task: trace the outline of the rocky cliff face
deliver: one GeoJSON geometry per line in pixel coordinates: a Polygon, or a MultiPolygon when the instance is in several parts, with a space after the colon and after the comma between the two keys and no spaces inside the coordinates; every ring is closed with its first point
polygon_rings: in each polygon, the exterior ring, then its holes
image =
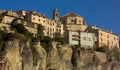
{"type": "Polygon", "coordinates": [[[19,40],[16,39],[12,41],[6,41],[3,46],[2,51],[2,60],[0,62],[0,70],[120,70],[120,61],[119,61],[113,56],[111,54],[99,52],[93,51],[89,52],[85,52],[78,48],[74,46],[68,45],[70,44],[62,45],[57,45],[57,43],[53,42],[52,41],[51,50],[52,51],[46,52],[44,49],[40,44],[40,42],[28,43],[30,42],[22,42],[19,40]]]}

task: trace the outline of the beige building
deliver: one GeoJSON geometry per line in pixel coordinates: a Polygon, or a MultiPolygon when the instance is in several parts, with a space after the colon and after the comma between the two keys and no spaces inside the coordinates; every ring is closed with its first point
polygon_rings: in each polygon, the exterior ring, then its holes
{"type": "Polygon", "coordinates": [[[27,21],[23,19],[17,18],[19,19],[13,19],[15,20],[11,23],[14,24],[23,24],[26,29],[30,32],[33,33],[34,36],[36,36],[37,32],[37,24],[33,23],[29,21],[27,21]]]}
{"type": "Polygon", "coordinates": [[[18,14],[23,16],[24,19],[25,18],[25,20],[29,21],[35,24],[37,24],[37,25],[41,24],[44,27],[44,34],[46,36],[54,37],[54,34],[55,32],[59,32],[61,35],[63,35],[64,31],[63,31],[63,24],[58,20],[59,19],[59,16],[58,15],[59,15],[59,13],[57,9],[56,10],[55,9],[53,15],[55,17],[53,19],[51,19],[46,16],[42,14],[37,13],[36,11],[26,12],[26,11],[22,11],[22,10],[21,11],[18,11],[18,14]],[[56,15],[57,14],[57,15],[56,15]],[[57,20],[56,20],[57,19],[57,20]]]}
{"type": "MultiPolygon", "coordinates": [[[[65,38],[70,39],[68,38],[69,34],[68,36],[70,30],[71,31],[85,31],[87,27],[86,23],[83,17],[79,16],[79,15],[72,12],[67,14],[66,15],[61,17],[60,19],[61,21],[64,25],[64,31],[65,29],[64,36],[65,38]]],[[[68,41],[69,41],[69,40],[68,39],[68,41]]]]}
{"type": "Polygon", "coordinates": [[[104,45],[107,45],[109,48],[110,49],[114,48],[115,46],[118,47],[119,47],[119,37],[116,35],[112,33],[112,30],[108,31],[98,28],[95,26],[89,26],[87,30],[90,32],[96,33],[95,34],[97,38],[96,43],[99,47],[100,47],[104,45]]]}
{"type": "Polygon", "coordinates": [[[109,47],[109,49],[111,49],[115,47],[115,46],[119,47],[119,37],[116,35],[111,32],[113,31],[108,31],[92,26],[90,26],[86,25],[86,23],[83,17],[82,17],[77,14],[73,13],[69,13],[65,15],[66,16],[61,17],[61,20],[64,25],[65,34],[64,32],[64,34],[67,39],[69,39],[69,34],[68,36],[69,33],[67,32],[74,31],[80,31],[94,33],[95,35],[95,40],[96,46],[100,47],[104,45],[110,46],[109,47]]]}
{"type": "Polygon", "coordinates": [[[7,11],[3,10],[3,12],[1,9],[0,14],[0,18],[1,16],[0,23],[0,30],[3,30],[7,32],[8,33],[13,32],[11,33],[15,32],[10,29],[10,26],[11,28],[10,24],[14,19],[16,15],[16,13],[15,12],[7,11]]]}

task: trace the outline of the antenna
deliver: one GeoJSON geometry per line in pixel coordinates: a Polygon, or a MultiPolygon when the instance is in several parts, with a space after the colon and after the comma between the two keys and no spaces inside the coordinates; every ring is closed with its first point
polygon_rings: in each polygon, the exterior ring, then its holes
{"type": "Polygon", "coordinates": [[[10,9],[10,14],[12,17],[12,9],[10,9]]]}

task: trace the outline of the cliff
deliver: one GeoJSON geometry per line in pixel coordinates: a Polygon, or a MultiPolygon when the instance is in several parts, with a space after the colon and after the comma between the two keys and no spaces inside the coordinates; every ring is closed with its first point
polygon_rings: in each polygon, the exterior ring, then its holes
{"type": "Polygon", "coordinates": [[[1,55],[2,55],[0,63],[0,70],[120,70],[120,61],[117,60],[112,54],[108,53],[99,52],[95,51],[84,51],[77,47],[67,44],[63,45],[59,45],[55,42],[52,42],[51,49],[49,52],[46,52],[42,46],[41,47],[40,42],[36,42],[32,43],[28,42],[22,42],[19,40],[15,39],[12,41],[8,41],[4,42],[3,46],[2,47],[1,55]]]}

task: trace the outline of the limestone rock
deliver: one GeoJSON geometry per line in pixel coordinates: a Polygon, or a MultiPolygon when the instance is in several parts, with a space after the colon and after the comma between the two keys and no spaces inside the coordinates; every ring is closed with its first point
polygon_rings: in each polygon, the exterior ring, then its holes
{"type": "Polygon", "coordinates": [[[35,42],[35,44],[34,42],[32,46],[33,56],[33,66],[32,70],[46,70],[46,51],[41,47],[40,42],[35,42]]]}
{"type": "Polygon", "coordinates": [[[0,63],[0,70],[21,70],[22,68],[21,64],[22,62],[21,63],[20,58],[19,45],[19,40],[15,40],[11,41],[7,41],[3,47],[5,49],[2,51],[3,59],[0,63]]]}
{"type": "Polygon", "coordinates": [[[24,44],[23,45],[22,58],[22,69],[25,70],[32,70],[33,63],[33,59],[32,50],[31,50],[29,42],[28,42],[24,44]]]}

